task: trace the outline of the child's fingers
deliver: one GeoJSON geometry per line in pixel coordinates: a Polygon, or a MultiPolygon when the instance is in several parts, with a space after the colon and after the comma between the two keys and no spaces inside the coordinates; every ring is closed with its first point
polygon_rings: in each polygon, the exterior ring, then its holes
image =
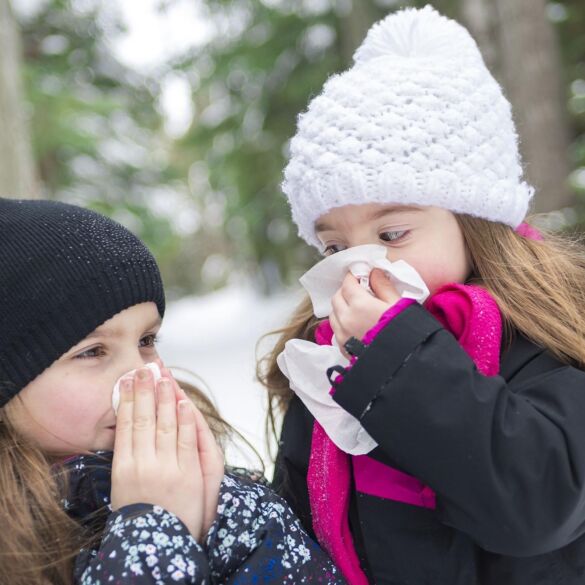
{"type": "Polygon", "coordinates": [[[349,306],[347,302],[343,296],[341,290],[335,293],[331,299],[331,303],[332,307],[334,313],[339,317],[348,310],[349,306]]]}
{"type": "Polygon", "coordinates": [[[117,457],[126,459],[132,456],[133,418],[134,395],[133,386],[133,382],[131,379],[121,380],[120,387],[120,401],[117,414],[114,444],[114,451],[117,457]]]}
{"type": "Polygon", "coordinates": [[[345,348],[344,345],[347,340],[350,336],[345,329],[341,324],[336,315],[332,313],[329,317],[329,321],[335,337],[336,342],[343,356],[349,359],[350,357],[345,348]]]}
{"type": "Polygon", "coordinates": [[[198,467],[200,465],[198,452],[197,433],[196,419],[191,401],[187,400],[180,400],[177,405],[178,411],[177,459],[180,468],[184,470],[191,469],[194,465],[198,467]]]}
{"type": "Polygon", "coordinates": [[[183,388],[175,381],[177,394],[181,400],[184,399],[190,400],[189,396],[187,394],[183,388]]]}
{"type": "MultiPolygon", "coordinates": [[[[169,369],[160,362],[161,365],[159,367],[162,379],[163,378],[165,378],[172,379],[172,375],[169,369]]],[[[157,363],[159,363],[158,360],[157,363]]]]}
{"type": "Polygon", "coordinates": [[[344,336],[344,332],[342,327],[336,315],[333,312],[329,317],[329,321],[334,334],[337,341],[341,346],[343,345],[342,338],[344,336]]]}
{"type": "Polygon", "coordinates": [[[169,379],[165,378],[161,378],[157,384],[157,389],[158,401],[156,423],[156,444],[157,458],[162,456],[166,459],[176,459],[177,431],[177,409],[174,389],[169,379]]]}
{"type": "Polygon", "coordinates": [[[170,379],[175,390],[176,397],[177,401],[184,399],[189,399],[185,392],[180,386],[177,382],[172,374],[169,369],[164,366],[160,368],[162,376],[170,379]]]}
{"type": "Polygon", "coordinates": [[[196,420],[198,449],[202,467],[204,466],[204,459],[209,459],[209,463],[214,466],[214,471],[221,469],[223,476],[223,454],[208,424],[200,410],[193,405],[193,412],[196,420]]]}
{"type": "Polygon", "coordinates": [[[344,279],[343,283],[340,289],[341,295],[348,304],[350,304],[354,301],[359,298],[363,298],[365,295],[369,296],[368,291],[362,286],[360,284],[357,278],[352,274],[348,273],[344,279]]]}
{"type": "Polygon", "coordinates": [[[135,456],[142,457],[154,457],[155,451],[155,434],[156,426],[154,380],[152,374],[148,368],[139,368],[136,373],[134,379],[134,398],[133,421],[133,452],[135,456]]]}
{"type": "Polygon", "coordinates": [[[399,297],[399,295],[394,285],[389,278],[388,279],[380,269],[374,269],[370,276],[370,285],[376,297],[381,300],[388,303],[395,303],[399,297]]]}
{"type": "Polygon", "coordinates": [[[221,482],[224,475],[224,458],[223,453],[216,441],[202,413],[195,406],[193,410],[196,419],[199,456],[204,489],[203,535],[207,533],[217,515],[217,505],[221,482]]]}

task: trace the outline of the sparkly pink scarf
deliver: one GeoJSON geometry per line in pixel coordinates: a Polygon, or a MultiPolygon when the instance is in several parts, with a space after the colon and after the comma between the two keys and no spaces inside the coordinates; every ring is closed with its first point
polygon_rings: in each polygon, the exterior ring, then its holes
{"type": "MultiPolygon", "coordinates": [[[[383,464],[367,456],[351,457],[338,448],[329,438],[319,423],[314,423],[308,474],[307,478],[314,529],[320,543],[338,566],[351,585],[367,585],[368,581],[360,566],[349,527],[348,515],[352,467],[357,491],[430,508],[435,508],[434,492],[417,479],[383,464]]],[[[495,301],[483,288],[472,286],[454,284],[443,287],[428,300],[425,307],[445,328],[451,332],[473,360],[481,374],[488,376],[496,375],[499,370],[501,334],[501,317],[495,301]]],[[[378,324],[366,334],[364,341],[368,343],[399,313],[414,302],[403,298],[382,316],[378,324]]],[[[329,322],[323,322],[316,332],[316,342],[322,345],[331,344],[332,332],[329,322]]]]}

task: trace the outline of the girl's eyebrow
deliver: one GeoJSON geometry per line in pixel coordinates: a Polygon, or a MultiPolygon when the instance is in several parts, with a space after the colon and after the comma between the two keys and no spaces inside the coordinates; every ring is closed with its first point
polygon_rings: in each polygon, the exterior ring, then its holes
{"type": "Polygon", "coordinates": [[[315,232],[319,233],[320,232],[326,231],[330,231],[334,228],[332,228],[325,222],[320,222],[318,221],[315,225],[315,232]]]}
{"type": "MultiPolygon", "coordinates": [[[[419,207],[404,205],[389,205],[375,211],[370,215],[369,219],[377,219],[391,213],[418,212],[422,211],[423,209],[419,207]]],[[[315,225],[315,232],[332,231],[335,229],[325,222],[323,221],[318,221],[315,225]]]]}
{"type": "MultiPolygon", "coordinates": [[[[113,329],[101,328],[99,327],[91,333],[87,335],[85,339],[100,337],[111,337],[119,334],[119,330],[113,329]]],[[[156,320],[151,323],[149,327],[146,328],[146,330],[150,329],[154,329],[162,324],[162,318],[159,316],[156,320]]]]}
{"type": "Polygon", "coordinates": [[[400,205],[398,206],[388,206],[378,210],[372,213],[370,217],[372,219],[378,219],[390,213],[418,212],[424,211],[421,207],[410,206],[406,205],[400,205]]]}

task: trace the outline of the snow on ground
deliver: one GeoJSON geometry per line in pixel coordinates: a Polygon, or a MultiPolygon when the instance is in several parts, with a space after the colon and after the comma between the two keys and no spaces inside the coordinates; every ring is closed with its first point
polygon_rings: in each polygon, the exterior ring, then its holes
{"type": "MultiPolygon", "coordinates": [[[[247,438],[263,457],[270,476],[272,468],[267,456],[264,427],[266,411],[266,390],[255,380],[256,344],[262,335],[284,324],[302,296],[300,291],[284,293],[273,297],[262,297],[249,286],[233,286],[203,297],[188,297],[169,304],[160,334],[159,352],[166,365],[186,368],[201,378],[223,417],[247,438]]],[[[247,462],[239,451],[227,449],[228,461],[243,464],[247,462]]],[[[259,356],[270,346],[270,341],[260,344],[259,356]]]]}

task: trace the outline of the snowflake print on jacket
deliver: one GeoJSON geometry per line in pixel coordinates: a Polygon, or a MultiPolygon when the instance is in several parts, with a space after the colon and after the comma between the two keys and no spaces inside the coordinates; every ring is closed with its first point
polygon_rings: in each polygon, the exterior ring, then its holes
{"type": "Polygon", "coordinates": [[[96,548],[82,550],[76,560],[74,578],[77,585],[100,585],[125,583],[139,585],[191,584],[195,585],[228,584],[232,585],[265,584],[323,584],[340,585],[346,583],[340,573],[321,549],[306,533],[286,502],[264,485],[227,472],[221,484],[217,517],[203,542],[199,544],[178,517],[162,508],[148,504],[133,504],[112,512],[109,505],[111,452],[100,452],[92,456],[81,455],[64,462],[69,474],[69,492],[63,504],[69,514],[92,532],[103,531],[103,536],[96,548]]]}

